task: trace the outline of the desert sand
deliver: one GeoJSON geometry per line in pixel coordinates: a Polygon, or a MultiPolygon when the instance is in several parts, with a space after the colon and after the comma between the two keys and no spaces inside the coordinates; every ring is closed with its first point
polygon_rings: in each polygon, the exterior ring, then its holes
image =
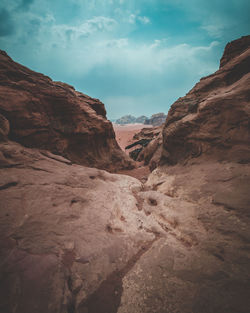
{"type": "Polygon", "coordinates": [[[134,134],[138,133],[142,128],[152,128],[152,126],[151,125],[137,124],[132,124],[122,125],[113,123],[113,127],[116,135],[116,139],[118,143],[122,150],[124,150],[128,155],[128,151],[125,150],[125,147],[133,142],[133,138],[134,134]]]}
{"type": "MultiPolygon", "coordinates": [[[[122,150],[126,152],[127,155],[131,149],[129,150],[125,150],[125,147],[132,143],[134,140],[133,141],[133,136],[137,133],[143,128],[152,128],[152,126],[150,125],[138,124],[130,124],[122,125],[113,123],[113,127],[116,135],[116,139],[118,143],[122,150]]],[[[131,176],[136,178],[143,182],[147,181],[147,176],[149,175],[150,171],[148,166],[143,166],[143,162],[139,163],[140,162],[136,162],[136,168],[129,170],[121,170],[117,173],[122,174],[131,176]]]]}

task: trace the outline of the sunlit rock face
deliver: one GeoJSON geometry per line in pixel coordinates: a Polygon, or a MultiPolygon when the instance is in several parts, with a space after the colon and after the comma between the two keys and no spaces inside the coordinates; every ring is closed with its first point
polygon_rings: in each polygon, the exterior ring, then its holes
{"type": "Polygon", "coordinates": [[[112,170],[119,168],[127,168],[132,166],[131,162],[127,157],[120,149],[116,142],[112,124],[106,118],[106,111],[103,103],[86,95],[76,91],[72,86],[59,82],[54,82],[48,77],[33,71],[13,61],[4,51],[0,51],[0,112],[9,122],[11,126],[9,136],[10,139],[20,143],[27,147],[39,147],[64,156],[76,163],[101,168],[112,170]]]}

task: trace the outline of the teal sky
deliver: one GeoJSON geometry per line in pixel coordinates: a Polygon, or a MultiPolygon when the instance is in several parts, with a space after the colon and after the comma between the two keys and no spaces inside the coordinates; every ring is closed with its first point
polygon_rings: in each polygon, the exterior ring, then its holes
{"type": "Polygon", "coordinates": [[[78,90],[104,102],[109,118],[114,119],[126,114],[139,115],[151,115],[158,112],[167,112],[171,104],[178,98],[185,95],[201,77],[213,72],[219,67],[219,61],[226,43],[237,38],[250,33],[250,0],[103,0],[0,0],[0,48],[6,51],[14,60],[49,76],[53,79],[71,84],[78,90]]]}

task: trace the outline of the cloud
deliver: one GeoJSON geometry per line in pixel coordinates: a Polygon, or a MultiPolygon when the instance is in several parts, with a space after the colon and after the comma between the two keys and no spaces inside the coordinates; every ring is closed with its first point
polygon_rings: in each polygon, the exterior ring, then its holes
{"type": "Polygon", "coordinates": [[[14,27],[12,18],[10,14],[7,10],[3,8],[3,9],[0,10],[0,37],[8,36],[13,34],[14,32],[14,27]]]}
{"type": "Polygon", "coordinates": [[[173,4],[179,7],[189,15],[190,20],[198,21],[200,24],[200,28],[207,31],[208,35],[212,37],[219,38],[227,40],[241,36],[245,34],[249,34],[250,26],[249,11],[250,13],[250,4],[249,0],[208,0],[189,0],[188,3],[184,0],[168,0],[173,4]]]}
{"type": "Polygon", "coordinates": [[[150,23],[150,19],[148,17],[144,16],[138,16],[138,20],[143,24],[149,24],[150,23]]]}
{"type": "Polygon", "coordinates": [[[114,19],[102,16],[98,16],[88,20],[82,24],[82,27],[85,28],[85,27],[91,30],[92,31],[96,31],[111,30],[117,23],[114,19]]]}
{"type": "Polygon", "coordinates": [[[149,18],[145,16],[141,16],[134,14],[130,14],[128,20],[128,21],[130,24],[134,24],[138,22],[142,24],[148,24],[150,23],[150,19],[149,18]]]}
{"type": "Polygon", "coordinates": [[[134,24],[136,21],[136,15],[134,14],[130,14],[128,21],[130,24],[134,24]]]}
{"type": "Polygon", "coordinates": [[[59,25],[55,25],[51,28],[54,33],[56,38],[57,36],[60,42],[60,40],[67,41],[78,40],[84,38],[84,37],[88,37],[94,33],[99,32],[112,31],[112,29],[116,26],[117,22],[113,19],[101,16],[100,16],[87,20],[77,26],[70,26],[65,24],[59,25]]]}
{"type": "MultiPolygon", "coordinates": [[[[81,58],[74,57],[75,65],[71,68],[77,83],[73,84],[79,89],[84,90],[90,94],[102,99],[107,107],[109,118],[115,118],[128,112],[138,115],[144,112],[145,114],[150,115],[158,111],[162,111],[167,112],[169,107],[179,96],[183,96],[202,76],[210,74],[217,69],[219,59],[214,61],[213,55],[214,51],[217,47],[217,42],[213,42],[209,45],[197,46],[192,46],[188,44],[181,44],[174,46],[168,46],[168,40],[159,41],[157,45],[153,43],[145,44],[137,44],[123,38],[124,39],[108,40],[97,44],[89,46],[87,50],[81,50],[81,58]]],[[[70,67],[65,64],[66,68],[70,67]]]]}
{"type": "Polygon", "coordinates": [[[25,10],[29,9],[31,5],[34,1],[35,0],[21,0],[21,2],[19,6],[20,9],[25,10]]]}
{"type": "Polygon", "coordinates": [[[128,38],[122,38],[118,39],[113,39],[105,41],[104,41],[98,45],[100,46],[98,47],[116,48],[120,49],[125,47],[128,46],[129,42],[128,43],[128,38]]]}

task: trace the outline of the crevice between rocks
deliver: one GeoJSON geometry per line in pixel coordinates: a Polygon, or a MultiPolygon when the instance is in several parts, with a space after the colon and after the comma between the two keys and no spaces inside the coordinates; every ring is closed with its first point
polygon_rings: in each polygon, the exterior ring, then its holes
{"type": "Polygon", "coordinates": [[[17,186],[18,182],[13,181],[15,182],[10,182],[0,186],[0,190],[8,189],[8,188],[17,186]]]}

